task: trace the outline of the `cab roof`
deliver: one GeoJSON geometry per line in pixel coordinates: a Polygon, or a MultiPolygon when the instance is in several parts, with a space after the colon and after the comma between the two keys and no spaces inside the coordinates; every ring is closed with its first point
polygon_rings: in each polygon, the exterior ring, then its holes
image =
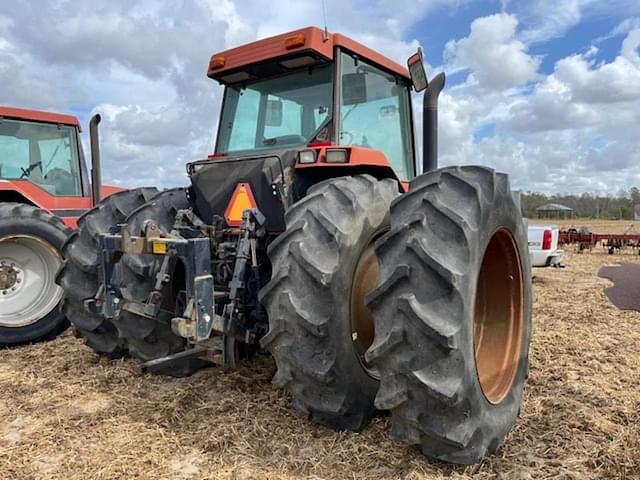
{"type": "Polygon", "coordinates": [[[55,124],[60,124],[74,126],[80,128],[80,123],[76,117],[69,115],[43,111],[26,109],[4,106],[0,106],[0,117],[32,121],[55,124]]]}
{"type": "Polygon", "coordinates": [[[406,68],[379,53],[340,33],[329,33],[317,27],[307,27],[246,44],[214,54],[211,58],[208,70],[208,76],[223,83],[231,83],[248,79],[236,73],[242,72],[244,67],[277,59],[281,59],[280,66],[290,65],[292,69],[301,65],[293,60],[297,57],[303,57],[305,53],[311,54],[320,61],[331,62],[334,58],[334,47],[340,47],[366,60],[403,77],[410,81],[409,73],[406,68]]]}

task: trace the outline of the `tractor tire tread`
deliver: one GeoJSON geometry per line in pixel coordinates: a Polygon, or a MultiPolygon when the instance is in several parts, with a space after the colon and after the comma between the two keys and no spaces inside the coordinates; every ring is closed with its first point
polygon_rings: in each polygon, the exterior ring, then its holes
{"type": "MultiPolygon", "coordinates": [[[[175,334],[171,328],[171,318],[164,316],[154,319],[146,318],[123,310],[119,318],[114,320],[114,324],[119,334],[127,343],[130,355],[143,362],[163,357],[183,351],[188,347],[186,339],[175,334]]],[[[160,192],[130,213],[126,220],[131,235],[141,235],[146,220],[153,220],[163,232],[167,233],[171,230],[178,210],[191,208],[192,205],[188,198],[186,188],[174,188],[160,192]]],[[[133,255],[125,254],[120,263],[122,265],[120,289],[124,299],[143,303],[154,288],[156,274],[164,258],[152,255],[133,255]]],[[[151,372],[176,377],[188,376],[211,363],[200,359],[187,358],[156,367],[151,372]]]]}
{"type": "Polygon", "coordinates": [[[83,214],[78,220],[78,228],[68,239],[62,248],[65,261],[57,273],[56,281],[66,292],[60,309],[68,318],[76,332],[92,350],[109,358],[119,358],[127,353],[126,343],[118,337],[118,333],[112,322],[101,315],[89,313],[84,307],[84,300],[95,295],[99,286],[98,270],[99,262],[99,234],[108,232],[114,227],[124,221],[126,211],[131,211],[155,195],[158,189],[142,187],[115,193],[108,197],[93,208],[83,214]]]}
{"type": "Polygon", "coordinates": [[[523,268],[526,326],[523,355],[527,357],[530,334],[530,269],[526,244],[526,230],[511,195],[507,176],[483,167],[446,167],[418,177],[412,182],[409,193],[396,199],[391,208],[391,230],[376,243],[376,253],[380,261],[381,279],[378,288],[369,294],[366,302],[374,315],[376,332],[374,341],[366,354],[367,360],[381,372],[381,383],[376,398],[376,407],[391,410],[393,435],[407,443],[417,445],[426,456],[446,462],[465,464],[478,463],[487,452],[493,452],[511,429],[519,412],[527,361],[521,361],[511,390],[504,401],[494,408],[486,400],[478,384],[469,311],[473,312],[475,294],[472,290],[484,255],[484,241],[491,237],[494,227],[507,225],[516,239],[523,268]]]}
{"type": "Polygon", "coordinates": [[[277,371],[272,382],[287,389],[293,397],[293,409],[319,423],[338,429],[361,430],[376,412],[373,402],[378,383],[365,372],[351,343],[351,331],[340,333],[337,318],[342,318],[345,307],[349,311],[349,294],[354,272],[344,265],[356,264],[369,234],[387,224],[389,206],[399,191],[397,183],[391,180],[379,181],[367,175],[340,177],[318,183],[309,189],[307,196],[289,208],[285,215],[287,230],[270,244],[268,251],[274,273],[270,281],[260,292],[260,299],[269,314],[269,330],[260,343],[275,357],[277,371]]]}

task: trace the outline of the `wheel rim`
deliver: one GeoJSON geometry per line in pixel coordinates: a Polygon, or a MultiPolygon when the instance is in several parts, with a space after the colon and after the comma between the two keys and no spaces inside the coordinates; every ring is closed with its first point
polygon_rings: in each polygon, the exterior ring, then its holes
{"type": "Polygon", "coordinates": [[[518,249],[512,234],[507,229],[500,229],[493,234],[485,252],[478,278],[474,315],[474,342],[477,373],[482,391],[489,402],[496,405],[503,401],[511,389],[520,360],[524,327],[523,286],[522,269],[518,249]]]}
{"type": "Polygon", "coordinates": [[[55,275],[62,262],[62,258],[59,252],[49,243],[39,238],[28,235],[15,235],[0,238],[0,327],[21,327],[33,324],[48,314],[56,307],[63,295],[63,290],[55,284],[55,275]]]}
{"type": "Polygon", "coordinates": [[[373,244],[370,244],[360,257],[355,271],[351,295],[351,308],[350,312],[351,322],[351,333],[352,343],[361,364],[367,373],[374,378],[379,379],[379,373],[366,362],[365,357],[365,353],[373,342],[375,331],[373,317],[372,313],[367,307],[365,303],[366,296],[377,286],[379,279],[379,262],[377,257],[374,252],[373,244]]]}

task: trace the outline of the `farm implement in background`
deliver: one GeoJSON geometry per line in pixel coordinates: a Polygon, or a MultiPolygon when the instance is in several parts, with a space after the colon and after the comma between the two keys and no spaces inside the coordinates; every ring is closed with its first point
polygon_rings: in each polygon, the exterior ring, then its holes
{"type": "Polygon", "coordinates": [[[627,248],[637,250],[640,255],[640,233],[635,232],[632,225],[623,233],[594,233],[589,231],[585,226],[578,229],[572,228],[560,231],[558,245],[576,245],[579,252],[590,251],[599,244],[610,254],[613,254],[627,248]]]}
{"type": "Polygon", "coordinates": [[[478,165],[437,168],[437,100],[446,80],[442,72],[428,82],[420,51],[408,59],[408,69],[343,35],[309,27],[248,44],[211,56],[207,76],[225,86],[215,151],[209,157],[186,164],[191,185],[161,192],[149,200],[140,189],[111,196],[84,216],[77,235],[67,243],[67,259],[57,278],[65,293],[65,311],[76,330],[96,352],[112,357],[128,354],[140,360],[146,370],[178,376],[187,375],[213,361],[232,369],[240,359],[265,349],[273,355],[277,368],[273,381],[289,390],[296,412],[332,428],[361,430],[379,410],[391,411],[392,433],[431,457],[454,463],[476,463],[500,446],[519,414],[528,367],[532,294],[526,229],[506,175],[478,165]],[[411,103],[413,90],[423,93],[423,175],[417,175],[419,164],[411,103]]]}
{"type": "MultiPolygon", "coordinates": [[[[100,188],[91,188],[80,141],[80,125],[77,118],[69,115],[0,106],[0,347],[31,342],[52,338],[69,325],[59,308],[64,292],[55,282],[55,275],[63,260],[63,245],[77,224],[78,218],[103,198],[100,188]]],[[[99,167],[92,170],[93,184],[100,185],[99,158],[93,158],[93,163],[99,167]]],[[[96,119],[91,127],[92,146],[97,144],[96,119]]],[[[107,195],[121,189],[107,186],[102,188],[107,195]]],[[[92,154],[98,154],[93,147],[92,154]]]]}

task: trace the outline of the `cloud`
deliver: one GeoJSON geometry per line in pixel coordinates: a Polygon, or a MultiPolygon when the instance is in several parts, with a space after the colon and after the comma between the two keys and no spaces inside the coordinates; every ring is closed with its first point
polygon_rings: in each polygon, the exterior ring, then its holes
{"type": "Polygon", "coordinates": [[[615,36],[626,34],[632,27],[633,17],[640,15],[640,3],[636,0],[609,0],[605,1],[595,0],[521,0],[509,2],[509,10],[520,19],[524,29],[519,35],[520,40],[530,45],[543,43],[566,36],[575,27],[587,20],[619,19],[619,25],[606,36],[594,40],[595,42],[615,36]]]}
{"type": "Polygon", "coordinates": [[[640,28],[629,32],[628,36],[624,39],[620,54],[613,62],[598,64],[593,60],[584,55],[574,55],[559,61],[556,66],[554,75],[572,90],[572,101],[587,103],[612,103],[632,101],[640,97],[640,58],[637,49],[640,44],[640,28]]]}
{"type": "Polygon", "coordinates": [[[597,38],[593,42],[597,44],[609,39],[619,36],[626,36],[630,31],[635,29],[640,28],[640,17],[632,17],[630,18],[626,18],[615,26],[612,30],[605,35],[597,38]]]}
{"type": "Polygon", "coordinates": [[[532,95],[523,99],[511,107],[512,118],[507,122],[507,127],[522,132],[529,132],[549,130],[577,129],[593,126],[608,127],[615,124],[621,129],[631,120],[640,105],[640,58],[636,49],[640,43],[640,29],[631,31],[622,43],[621,52],[614,60],[608,63],[596,63],[590,53],[573,55],[560,60],[556,64],[553,73],[537,85],[532,95]]]}
{"type": "Polygon", "coordinates": [[[515,9],[527,23],[527,28],[521,33],[521,39],[528,44],[536,43],[562,37],[570,29],[579,23],[583,16],[583,11],[585,6],[592,2],[588,0],[537,0],[528,2],[524,5],[519,6],[515,9]]]}
{"type": "Polygon", "coordinates": [[[477,83],[481,88],[492,90],[499,90],[523,85],[534,79],[541,60],[527,54],[525,44],[515,38],[518,21],[515,16],[503,13],[475,19],[471,24],[470,35],[462,39],[449,41],[445,48],[445,59],[451,65],[452,69],[467,69],[471,71],[470,80],[477,83]]]}
{"type": "Polygon", "coordinates": [[[101,141],[104,153],[105,180],[122,185],[156,184],[162,186],[185,184],[184,163],[202,157],[211,152],[222,88],[205,76],[208,59],[215,52],[255,38],[255,30],[243,20],[230,0],[187,2],[178,9],[171,5],[143,2],[131,7],[129,2],[117,0],[98,8],[91,4],[62,1],[39,4],[28,2],[12,5],[0,4],[0,38],[4,39],[0,51],[0,80],[4,81],[0,94],[0,102],[27,107],[79,112],[82,122],[87,122],[91,112],[103,113],[101,141]]]}
{"type": "MultiPolygon", "coordinates": [[[[0,2],[0,103],[76,113],[85,124],[93,112],[102,112],[101,135],[105,181],[125,186],[146,185],[170,186],[187,184],[184,165],[211,152],[218,119],[222,88],[204,75],[211,54],[254,39],[322,22],[320,1],[250,0],[197,0],[178,4],[152,1],[113,0],[98,5],[68,0],[45,2],[0,2]]],[[[636,131],[640,120],[640,31],[632,20],[640,15],[638,0],[560,2],[511,0],[493,4],[504,12],[477,18],[465,27],[469,34],[446,42],[443,67],[463,80],[450,82],[441,96],[439,138],[441,165],[480,163],[510,173],[514,188],[549,192],[615,191],[640,183],[640,142],[636,131]],[[596,46],[557,59],[550,75],[540,72],[540,59],[530,53],[531,45],[562,36],[586,19],[612,14],[620,25],[612,30],[611,42],[620,42],[618,55],[608,62],[599,61],[596,46]]],[[[344,33],[402,63],[428,36],[431,15],[440,10],[468,12],[466,0],[326,0],[329,30],[344,33]]],[[[421,96],[414,95],[417,131],[421,131],[421,96]]],[[[449,16],[452,23],[465,16],[449,16]]]]}
{"type": "MultiPolygon", "coordinates": [[[[130,186],[153,183],[164,186],[185,184],[184,163],[211,154],[223,88],[205,76],[207,64],[212,53],[253,40],[319,22],[318,1],[254,0],[243,2],[228,0],[199,0],[177,4],[145,0],[133,3],[126,0],[115,0],[99,5],[66,0],[47,2],[0,3],[0,102],[5,104],[78,113],[85,125],[91,112],[101,112],[104,117],[101,136],[106,181],[130,186]]],[[[327,11],[342,13],[328,16],[331,30],[342,31],[402,62],[420,44],[414,39],[404,40],[405,32],[436,5],[458,5],[459,0],[420,1],[401,10],[386,0],[365,9],[358,0],[327,1],[327,11]]]]}
{"type": "Polygon", "coordinates": [[[441,114],[441,142],[442,164],[479,163],[510,173],[515,188],[548,192],[571,192],[598,191],[602,193],[613,193],[640,184],[640,140],[637,134],[637,126],[640,121],[640,63],[638,59],[639,32],[633,29],[621,42],[619,55],[609,62],[595,62],[596,50],[590,48],[585,54],[574,54],[557,61],[552,74],[540,77],[530,89],[502,89],[479,96],[474,86],[466,82],[443,97],[442,108],[449,112],[441,114]],[[495,133],[478,141],[472,133],[489,121],[496,125],[495,133]]]}

